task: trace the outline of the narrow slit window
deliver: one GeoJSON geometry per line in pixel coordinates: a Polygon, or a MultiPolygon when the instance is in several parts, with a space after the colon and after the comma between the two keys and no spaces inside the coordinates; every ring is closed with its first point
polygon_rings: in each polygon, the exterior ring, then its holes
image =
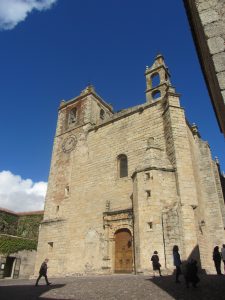
{"type": "Polygon", "coordinates": [[[151,191],[150,190],[146,190],[147,198],[150,198],[151,196],[151,191]]]}
{"type": "Polygon", "coordinates": [[[68,197],[69,196],[69,192],[70,190],[68,184],[65,188],[65,196],[68,197]]]}
{"type": "Polygon", "coordinates": [[[148,229],[151,230],[153,229],[153,222],[148,222],[148,229]]]}
{"type": "Polygon", "coordinates": [[[146,180],[149,180],[150,178],[150,173],[148,172],[149,173],[145,173],[146,177],[146,180]]]}
{"type": "Polygon", "coordinates": [[[48,242],[48,249],[50,253],[53,249],[53,247],[54,243],[52,242],[48,242]]]}
{"type": "Polygon", "coordinates": [[[121,155],[119,155],[118,158],[118,170],[119,176],[120,178],[127,177],[128,175],[128,163],[127,156],[123,154],[121,155]]]}
{"type": "Polygon", "coordinates": [[[100,111],[100,117],[103,121],[105,117],[105,112],[102,108],[100,111]]]}

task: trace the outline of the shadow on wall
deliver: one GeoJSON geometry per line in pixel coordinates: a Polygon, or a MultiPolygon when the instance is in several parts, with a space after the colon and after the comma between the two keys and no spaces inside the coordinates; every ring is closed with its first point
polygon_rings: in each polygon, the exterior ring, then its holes
{"type": "MultiPolygon", "coordinates": [[[[205,273],[207,272],[203,269],[202,268],[201,264],[200,255],[199,246],[197,245],[192,251],[190,255],[188,256],[187,260],[183,260],[182,257],[182,255],[180,247],[179,246],[179,251],[181,258],[180,256],[182,263],[181,269],[185,269],[187,262],[191,259],[195,259],[197,262],[199,273],[205,273]]],[[[173,257],[173,253],[171,249],[171,256],[173,257]]],[[[210,254],[212,258],[212,253],[210,253],[210,254]]],[[[171,264],[169,268],[170,270],[171,268],[171,264]]],[[[173,258],[172,259],[172,265],[173,263],[173,258]]],[[[213,253],[213,248],[212,251],[213,253]]],[[[175,267],[174,268],[175,270],[175,267]]]]}
{"type": "Polygon", "coordinates": [[[201,264],[200,255],[199,246],[197,245],[192,251],[187,260],[185,261],[182,260],[182,258],[181,256],[182,264],[184,267],[190,259],[195,259],[197,261],[198,265],[199,272],[202,273],[204,272],[205,274],[205,270],[203,270],[201,264]]]}
{"type": "MultiPolygon", "coordinates": [[[[32,285],[10,285],[0,286],[0,299],[3,300],[38,300],[36,299],[49,300],[54,298],[49,298],[44,296],[43,294],[53,289],[56,289],[61,288],[65,286],[65,284],[56,284],[49,286],[44,285],[40,285],[37,287],[34,286],[34,284],[32,285]]],[[[57,300],[63,300],[58,298],[57,298],[57,300]]],[[[66,300],[65,298],[62,299],[66,300]]]]}

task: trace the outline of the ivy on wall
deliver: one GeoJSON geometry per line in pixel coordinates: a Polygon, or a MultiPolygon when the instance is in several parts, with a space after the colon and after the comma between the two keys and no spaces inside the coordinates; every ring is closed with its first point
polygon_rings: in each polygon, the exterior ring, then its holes
{"type": "Polygon", "coordinates": [[[38,215],[33,215],[19,216],[17,231],[17,235],[20,236],[33,239],[38,238],[38,235],[39,225],[43,217],[43,215],[40,215],[36,214],[38,215]]]}
{"type": "Polygon", "coordinates": [[[24,238],[15,237],[4,235],[0,235],[0,253],[3,254],[8,254],[15,253],[19,251],[26,250],[36,250],[37,248],[37,240],[26,239],[24,238]]]}
{"type": "Polygon", "coordinates": [[[8,212],[0,209],[0,253],[8,255],[9,254],[24,250],[37,250],[37,245],[38,233],[39,225],[43,217],[43,214],[22,214],[20,215],[12,212],[8,212]]]}
{"type": "Polygon", "coordinates": [[[17,228],[18,222],[18,216],[13,214],[8,213],[3,211],[0,211],[0,232],[3,233],[12,235],[16,235],[17,228]]]}
{"type": "Polygon", "coordinates": [[[3,211],[0,210],[0,234],[6,234],[16,236],[24,237],[32,239],[37,239],[38,235],[39,225],[42,220],[43,216],[43,214],[32,214],[20,215],[7,212],[3,211]]]}

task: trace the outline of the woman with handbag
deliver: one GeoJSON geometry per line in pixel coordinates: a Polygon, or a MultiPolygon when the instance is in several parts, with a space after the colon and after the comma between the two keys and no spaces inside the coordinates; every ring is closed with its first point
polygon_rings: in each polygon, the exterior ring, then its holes
{"type": "Polygon", "coordinates": [[[156,252],[155,250],[151,258],[153,270],[153,275],[155,278],[155,271],[158,271],[160,276],[162,276],[161,273],[161,269],[160,271],[161,265],[159,262],[159,258],[157,250],[156,252]]]}

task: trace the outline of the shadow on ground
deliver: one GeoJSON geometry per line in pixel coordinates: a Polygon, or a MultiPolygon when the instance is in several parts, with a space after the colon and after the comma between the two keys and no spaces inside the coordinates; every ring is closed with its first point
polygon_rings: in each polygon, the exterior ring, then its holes
{"type": "Polygon", "coordinates": [[[203,300],[201,299],[208,300],[225,299],[225,275],[220,276],[216,275],[199,275],[200,281],[195,289],[192,285],[188,288],[186,286],[185,281],[183,276],[180,276],[181,283],[175,283],[175,275],[168,275],[170,276],[154,277],[145,280],[150,281],[158,287],[163,290],[169,295],[173,297],[173,299],[186,300],[203,300]]]}
{"type": "MultiPolygon", "coordinates": [[[[65,286],[65,284],[56,284],[54,285],[49,286],[43,285],[38,285],[40,286],[36,287],[33,285],[10,285],[0,286],[0,299],[3,300],[34,300],[38,299],[47,300],[54,299],[52,298],[45,297],[45,293],[53,289],[57,289],[61,288],[65,286]]],[[[58,299],[54,298],[55,299],[57,300],[61,300],[62,299],[58,299]]]]}

